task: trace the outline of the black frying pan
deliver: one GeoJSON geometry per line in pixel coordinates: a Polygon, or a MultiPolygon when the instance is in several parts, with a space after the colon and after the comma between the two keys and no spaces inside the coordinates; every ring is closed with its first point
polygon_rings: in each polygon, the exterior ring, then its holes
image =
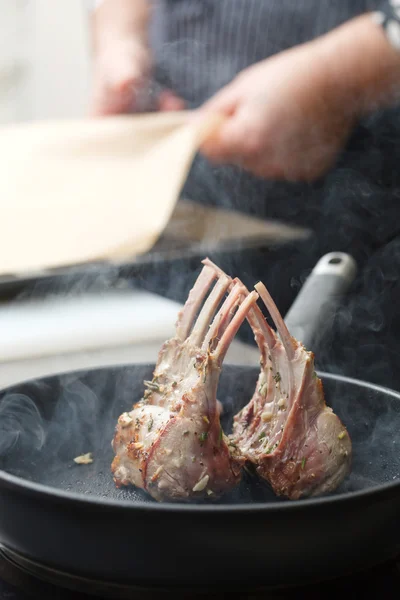
{"type": "MultiPolygon", "coordinates": [[[[376,564],[400,552],[400,394],[371,384],[328,374],[321,374],[329,403],[348,427],[354,446],[354,461],[351,475],[335,493],[328,497],[292,502],[276,498],[267,485],[246,473],[241,485],[227,497],[212,505],[157,504],[139,490],[115,489],[110,473],[112,454],[110,442],[117,417],[142,395],[142,379],[149,379],[153,366],[135,365],[59,375],[21,384],[3,392],[0,398],[0,458],[0,541],[15,558],[34,570],[39,564],[80,577],[112,582],[117,596],[121,597],[123,586],[149,586],[157,589],[195,587],[199,590],[248,587],[294,585],[341,575],[376,564]],[[92,465],[77,466],[72,458],[89,451],[93,452],[95,459],[92,465]]],[[[225,366],[222,373],[218,396],[224,404],[223,427],[230,428],[233,414],[251,397],[258,374],[258,368],[225,366]]],[[[342,281],[332,286],[335,274],[324,271],[323,277],[330,296],[346,286],[342,281]]],[[[327,307],[323,291],[309,282],[304,291],[319,289],[320,305],[327,307]]],[[[287,317],[296,329],[300,324],[293,309],[287,317]]],[[[316,312],[321,319],[324,311],[316,312]]]]}

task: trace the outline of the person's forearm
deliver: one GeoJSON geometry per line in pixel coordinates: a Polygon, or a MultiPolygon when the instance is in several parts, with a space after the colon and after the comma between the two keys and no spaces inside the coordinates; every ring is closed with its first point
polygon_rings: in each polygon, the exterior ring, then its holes
{"type": "Polygon", "coordinates": [[[373,21],[372,15],[368,14],[354,19],[348,22],[319,39],[319,51],[324,53],[331,84],[330,93],[341,94],[344,102],[348,102],[348,109],[360,116],[380,108],[385,108],[394,105],[400,101],[400,53],[389,43],[382,28],[373,21]]]}
{"type": "Polygon", "coordinates": [[[94,12],[92,19],[93,44],[95,49],[100,44],[109,40],[121,39],[128,38],[134,35],[147,36],[149,21],[150,21],[152,0],[104,0],[94,12]]]}

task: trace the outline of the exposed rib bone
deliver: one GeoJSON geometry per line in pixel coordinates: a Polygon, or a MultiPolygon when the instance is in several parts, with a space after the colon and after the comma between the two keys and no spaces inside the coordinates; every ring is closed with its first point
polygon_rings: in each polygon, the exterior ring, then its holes
{"type": "Polygon", "coordinates": [[[201,346],[208,327],[209,327],[211,320],[217,309],[229,286],[229,279],[225,276],[220,276],[215,286],[204,305],[194,326],[190,339],[190,344],[201,346]]]}
{"type": "Polygon", "coordinates": [[[258,298],[258,293],[252,292],[245,298],[229,325],[226,329],[217,346],[215,354],[221,364],[224,359],[230,344],[231,343],[239,328],[249,311],[250,307],[254,305],[258,298]]]}
{"type": "MultiPolygon", "coordinates": [[[[259,345],[260,349],[264,349],[264,341],[266,340],[270,348],[273,348],[276,342],[276,335],[265,320],[261,310],[260,309],[257,304],[254,304],[248,314],[247,319],[254,332],[258,329],[260,333],[263,337],[262,342],[259,343],[259,335],[255,336],[257,344],[259,345]]],[[[224,275],[229,277],[231,288],[236,283],[240,283],[248,295],[248,290],[239,279],[233,279],[226,275],[222,269],[213,263],[210,259],[206,258],[201,262],[205,265],[213,269],[218,276],[220,277],[224,275]]]]}
{"type": "MultiPolygon", "coordinates": [[[[243,286],[238,283],[233,287],[225,301],[215,317],[206,336],[202,346],[203,351],[207,349],[214,338],[218,338],[221,331],[225,329],[227,325],[233,316],[232,310],[237,306],[241,296],[245,291],[243,286]]],[[[229,286],[229,279],[228,284],[229,286]]]]}
{"type": "Polygon", "coordinates": [[[254,286],[262,299],[274,322],[287,354],[290,361],[294,358],[295,344],[292,337],[289,332],[283,319],[278,310],[274,301],[263,283],[259,282],[254,286]]]}
{"type": "Polygon", "coordinates": [[[216,272],[207,266],[205,266],[202,270],[189,294],[188,298],[181,312],[179,313],[176,325],[176,336],[182,341],[188,337],[194,320],[203,300],[216,276],[216,272]]]}

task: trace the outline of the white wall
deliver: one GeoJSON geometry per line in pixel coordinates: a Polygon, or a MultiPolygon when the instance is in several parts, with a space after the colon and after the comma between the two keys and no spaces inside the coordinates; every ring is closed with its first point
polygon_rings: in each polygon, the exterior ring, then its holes
{"type": "Polygon", "coordinates": [[[87,23],[87,15],[84,9],[82,0],[32,0],[31,3],[35,5],[33,24],[35,35],[33,47],[33,67],[32,106],[34,118],[79,116],[85,112],[88,88],[87,23]]]}
{"type": "Polygon", "coordinates": [[[87,17],[83,0],[0,0],[0,121],[35,119],[79,116],[85,114],[89,89],[89,61],[88,54],[87,17]]]}
{"type": "Polygon", "coordinates": [[[26,46],[27,38],[23,35],[24,23],[24,8],[20,0],[11,1],[7,0],[0,0],[0,121],[5,122],[16,119],[19,112],[18,102],[23,86],[27,79],[27,67],[25,59],[26,46]],[[19,40],[25,40],[23,44],[19,40]]]}

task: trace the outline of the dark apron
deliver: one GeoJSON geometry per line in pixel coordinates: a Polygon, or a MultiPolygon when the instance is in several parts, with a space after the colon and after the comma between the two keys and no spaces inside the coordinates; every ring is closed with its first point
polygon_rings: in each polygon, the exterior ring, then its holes
{"type": "MultiPolygon", "coordinates": [[[[202,156],[196,157],[182,195],[198,202],[232,208],[266,218],[272,218],[310,227],[315,231],[314,240],[278,249],[261,249],[218,258],[231,273],[240,275],[250,284],[260,278],[266,282],[283,313],[289,307],[302,280],[322,254],[334,250],[349,251],[361,265],[360,275],[345,305],[338,314],[324,347],[317,349],[319,366],[357,376],[400,389],[400,375],[396,374],[400,335],[400,287],[398,281],[400,270],[400,116],[397,109],[374,115],[359,125],[335,167],[324,179],[312,184],[291,184],[260,180],[235,167],[210,165],[202,156]]],[[[287,48],[317,37],[348,19],[378,6],[378,0],[164,0],[156,10],[153,40],[156,62],[156,77],[159,83],[171,87],[187,101],[189,107],[199,106],[247,66],[287,48]]]]}

